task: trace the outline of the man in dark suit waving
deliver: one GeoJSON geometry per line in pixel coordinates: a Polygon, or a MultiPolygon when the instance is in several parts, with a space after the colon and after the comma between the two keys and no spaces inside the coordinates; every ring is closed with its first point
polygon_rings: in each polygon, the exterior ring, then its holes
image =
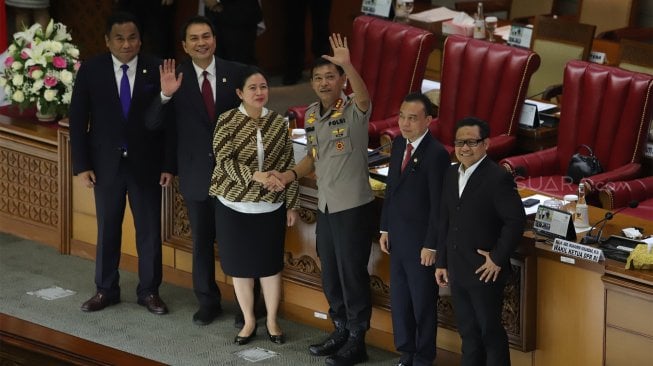
{"type": "Polygon", "coordinates": [[[176,134],[180,189],[187,207],[191,226],[193,246],[193,287],[200,304],[199,310],[193,315],[193,322],[199,325],[209,324],[222,312],[220,291],[215,280],[215,256],[214,252],[215,230],[215,200],[208,195],[211,176],[215,165],[212,143],[215,124],[220,113],[238,106],[240,102],[236,92],[245,65],[224,60],[214,56],[216,45],[216,39],[212,24],[206,17],[196,16],[187,21],[183,28],[183,37],[182,46],[191,59],[175,68],[175,60],[165,60],[161,69],[161,96],[155,100],[148,123],[149,127],[155,129],[167,124],[175,126],[176,134]]]}
{"type": "Polygon", "coordinates": [[[166,143],[167,131],[153,132],[145,127],[144,114],[154,98],[158,97],[159,85],[158,70],[160,60],[140,54],[141,41],[136,19],[130,13],[115,13],[108,19],[105,37],[106,44],[110,52],[84,62],[79,70],[73,92],[70,110],[70,125],[73,171],[85,186],[94,189],[98,230],[95,281],[98,293],[82,305],[82,311],[97,311],[120,301],[119,268],[122,225],[127,196],[133,214],[136,236],[139,282],[137,290],[138,303],[157,315],[169,312],[158,291],[162,279],[161,216],[161,187],[169,185],[174,173],[174,144],[166,143]]]}
{"type": "Polygon", "coordinates": [[[392,316],[395,345],[401,356],[398,365],[431,365],[435,359],[436,347],[435,343],[437,324],[437,304],[438,290],[434,278],[440,199],[444,174],[450,164],[450,158],[442,144],[433,138],[428,129],[433,112],[430,100],[420,92],[406,96],[400,108],[399,125],[402,135],[393,141],[391,157],[380,227],[381,231],[380,244],[382,251],[391,255],[390,267],[392,316]]]}
{"type": "Polygon", "coordinates": [[[507,335],[501,320],[504,287],[511,271],[510,256],[521,240],[525,223],[525,213],[512,176],[504,169],[487,157],[486,152],[489,142],[490,129],[486,122],[473,117],[468,117],[457,122],[454,144],[456,156],[460,163],[450,167],[446,174],[443,187],[438,249],[436,264],[436,279],[439,286],[451,286],[451,290],[457,326],[462,339],[462,366],[488,365],[497,366],[510,365],[510,359],[507,335]]]}

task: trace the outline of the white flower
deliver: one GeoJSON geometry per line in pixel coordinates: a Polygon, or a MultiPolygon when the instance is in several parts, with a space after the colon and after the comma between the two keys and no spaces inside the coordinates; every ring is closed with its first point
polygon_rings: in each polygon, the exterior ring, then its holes
{"type": "Polygon", "coordinates": [[[18,61],[14,61],[11,66],[12,70],[17,71],[21,70],[23,67],[22,63],[18,61]]]}
{"type": "Polygon", "coordinates": [[[69,55],[75,58],[78,58],[79,56],[79,50],[77,48],[73,47],[69,48],[66,51],[69,55]]]}
{"type": "Polygon", "coordinates": [[[45,36],[46,38],[50,38],[54,29],[54,20],[51,18],[46,28],[45,32],[45,36]]]}
{"type": "Polygon", "coordinates": [[[41,43],[41,44],[44,51],[52,52],[54,54],[60,53],[63,49],[63,45],[61,42],[55,41],[47,40],[41,43]]]}
{"type": "Polygon", "coordinates": [[[22,103],[25,99],[25,95],[24,94],[21,90],[18,90],[14,92],[12,96],[12,100],[18,103],[22,103]]]}
{"type": "Polygon", "coordinates": [[[53,101],[56,99],[58,92],[56,89],[46,89],[43,95],[44,99],[49,102],[53,101]]]}
{"type": "Polygon", "coordinates": [[[7,84],[7,82],[5,78],[4,77],[0,77],[0,87],[4,88],[7,84]]]}
{"type": "Polygon", "coordinates": [[[8,96],[12,94],[12,91],[10,86],[8,85],[7,84],[4,88],[4,92],[5,96],[8,96]]]}
{"type": "Polygon", "coordinates": [[[66,85],[70,85],[72,84],[74,75],[70,71],[64,70],[62,70],[59,75],[59,79],[66,85]]]}
{"type": "Polygon", "coordinates": [[[37,70],[32,71],[31,76],[34,80],[42,79],[44,73],[41,69],[37,69],[37,70]]]}
{"type": "Polygon", "coordinates": [[[8,49],[8,53],[11,54],[13,54],[17,49],[16,45],[12,43],[9,47],[8,49]]]}
{"type": "Polygon", "coordinates": [[[33,94],[38,94],[43,87],[44,85],[43,79],[38,79],[40,80],[35,80],[30,89],[30,92],[33,94]]]}
{"type": "Polygon", "coordinates": [[[23,86],[24,79],[22,74],[14,74],[12,80],[13,85],[17,87],[20,87],[22,84],[23,86]]]}
{"type": "Polygon", "coordinates": [[[66,91],[63,95],[61,99],[62,103],[68,105],[70,104],[72,95],[72,91],[66,91]]]}

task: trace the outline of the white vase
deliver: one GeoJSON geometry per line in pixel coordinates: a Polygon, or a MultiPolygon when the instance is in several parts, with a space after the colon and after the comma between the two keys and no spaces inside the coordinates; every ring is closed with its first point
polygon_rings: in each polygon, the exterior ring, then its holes
{"type": "Polygon", "coordinates": [[[42,113],[41,111],[37,111],[36,113],[36,117],[40,122],[44,122],[48,123],[53,122],[56,120],[56,114],[52,113],[42,113]]]}

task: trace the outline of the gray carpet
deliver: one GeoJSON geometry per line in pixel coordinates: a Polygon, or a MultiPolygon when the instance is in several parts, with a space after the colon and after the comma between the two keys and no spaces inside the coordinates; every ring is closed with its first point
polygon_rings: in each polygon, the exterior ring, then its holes
{"type": "MultiPolygon", "coordinates": [[[[167,284],[161,285],[160,294],[170,308],[170,314],[159,316],[148,313],[146,309],[136,304],[137,275],[127,272],[121,272],[122,303],[99,312],[87,313],[80,311],[80,305],[94,293],[93,275],[94,262],[76,257],[60,255],[51,247],[0,232],[0,312],[127,352],[173,365],[244,365],[253,364],[233,354],[246,348],[260,347],[279,353],[276,357],[255,363],[266,365],[324,365],[324,358],[310,356],[307,351],[308,345],[322,339],[327,334],[320,330],[281,319],[280,323],[289,339],[285,345],[272,344],[265,335],[264,320],[259,321],[260,325],[257,338],[247,346],[237,346],[232,342],[237,331],[233,326],[234,303],[225,303],[225,314],[212,324],[202,327],[192,324],[191,317],[197,306],[192,290],[167,284]],[[53,286],[76,291],[75,295],[53,300],[45,300],[26,293],[53,286]]],[[[397,360],[397,355],[368,346],[370,358],[369,365],[388,365],[397,360]]]]}

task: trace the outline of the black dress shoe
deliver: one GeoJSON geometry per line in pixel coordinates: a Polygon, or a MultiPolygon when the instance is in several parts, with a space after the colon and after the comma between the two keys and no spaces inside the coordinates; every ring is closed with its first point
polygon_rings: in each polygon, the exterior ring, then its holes
{"type": "Polygon", "coordinates": [[[193,316],[193,323],[197,325],[201,325],[202,326],[207,325],[213,322],[213,320],[222,314],[222,310],[221,306],[216,308],[200,308],[193,316]]]}
{"type": "Polygon", "coordinates": [[[335,353],[346,343],[349,336],[349,331],[345,329],[337,329],[331,333],[327,339],[321,343],[315,344],[309,346],[309,351],[312,355],[317,356],[327,356],[331,355],[335,353]]]}
{"type": "Polygon", "coordinates": [[[368,356],[366,350],[366,346],[364,342],[364,336],[359,336],[355,333],[351,331],[350,336],[345,345],[340,348],[337,353],[326,358],[325,364],[331,366],[349,366],[364,362],[368,360],[368,356]]]}
{"type": "Polygon", "coordinates": [[[235,343],[239,345],[243,345],[247,344],[252,340],[253,340],[256,335],[257,329],[257,327],[255,327],[252,333],[248,336],[242,336],[236,335],[234,342],[235,343]]]}
{"type": "Polygon", "coordinates": [[[278,344],[284,344],[285,342],[285,336],[284,334],[272,335],[267,329],[267,334],[271,342],[278,344]]]}
{"type": "Polygon", "coordinates": [[[150,312],[154,314],[161,315],[168,313],[168,309],[166,305],[163,301],[158,294],[150,294],[144,298],[138,299],[137,303],[142,306],[145,306],[148,310],[150,312]]]}
{"type": "Polygon", "coordinates": [[[81,310],[87,312],[92,312],[101,310],[108,306],[116,304],[120,302],[120,298],[110,298],[101,292],[97,292],[94,296],[82,304],[81,310]]]}

